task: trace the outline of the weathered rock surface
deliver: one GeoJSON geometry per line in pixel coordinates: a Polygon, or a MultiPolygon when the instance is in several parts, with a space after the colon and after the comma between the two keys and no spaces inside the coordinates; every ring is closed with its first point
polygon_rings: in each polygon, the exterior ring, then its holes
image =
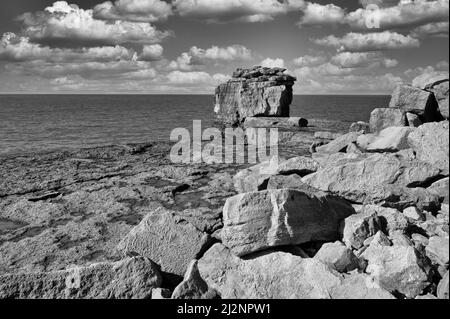
{"type": "Polygon", "coordinates": [[[300,117],[247,117],[244,122],[244,128],[274,128],[307,127],[308,125],[308,120],[304,118],[300,117]]]}
{"type": "Polygon", "coordinates": [[[234,125],[242,123],[247,117],[262,116],[273,116],[284,117],[289,116],[289,108],[292,101],[292,87],[296,79],[289,75],[284,74],[285,69],[274,68],[255,67],[251,69],[238,70],[233,74],[233,78],[226,83],[222,84],[216,89],[215,106],[214,110],[219,120],[227,124],[234,125]]]}
{"type": "Polygon", "coordinates": [[[131,230],[129,234],[119,243],[117,249],[122,255],[137,254],[143,256],[155,261],[161,267],[161,271],[170,275],[174,275],[183,276],[190,262],[198,256],[207,246],[210,239],[208,235],[199,231],[193,226],[172,212],[162,208],[160,208],[151,212],[143,219],[141,223],[131,230]]]}
{"type": "Polygon", "coordinates": [[[295,157],[281,162],[278,166],[276,173],[283,175],[287,175],[296,174],[300,176],[305,176],[309,174],[313,173],[317,171],[319,167],[319,163],[313,159],[309,157],[299,156],[301,157],[295,157]]]}
{"type": "Polygon", "coordinates": [[[439,110],[442,116],[448,119],[449,117],[449,76],[448,72],[437,74],[424,74],[415,78],[412,84],[414,86],[434,93],[434,95],[439,105],[439,110]]]}
{"type": "Polygon", "coordinates": [[[341,273],[349,272],[353,270],[358,269],[359,265],[359,259],[353,254],[352,250],[348,249],[343,243],[339,242],[335,242],[333,243],[325,243],[314,257],[337,271],[341,273]]]}
{"type": "Polygon", "coordinates": [[[160,286],[162,282],[162,278],[155,264],[151,261],[142,257],[134,257],[115,262],[96,263],[89,266],[75,267],[66,270],[37,273],[21,273],[0,275],[0,298],[55,299],[81,299],[95,299],[100,298],[123,299],[142,299],[151,297],[153,289],[160,286]]]}
{"type": "Polygon", "coordinates": [[[435,207],[439,204],[437,195],[427,191],[419,186],[433,180],[440,176],[441,170],[428,163],[415,160],[408,160],[396,154],[380,154],[346,154],[340,158],[321,161],[316,158],[321,164],[320,170],[303,178],[304,182],[317,189],[338,195],[356,203],[371,203],[391,205],[402,209],[409,206],[428,207],[435,207]]]}
{"type": "Polygon", "coordinates": [[[223,213],[224,225],[222,232],[222,241],[237,257],[272,247],[286,245],[295,245],[311,241],[326,240],[335,240],[338,236],[339,222],[354,212],[353,208],[345,200],[319,192],[307,193],[288,189],[283,190],[271,190],[237,195],[228,199],[225,204],[223,213]]]}
{"type": "Polygon", "coordinates": [[[217,293],[213,290],[209,288],[207,284],[201,277],[198,268],[198,261],[194,259],[189,265],[183,280],[174,290],[172,295],[172,299],[213,299],[217,297],[217,293]]]}
{"type": "Polygon", "coordinates": [[[371,300],[382,299],[396,299],[393,295],[383,288],[369,276],[365,274],[352,274],[344,279],[342,283],[338,286],[332,288],[331,293],[332,299],[367,299],[371,300]]]}
{"type": "Polygon", "coordinates": [[[448,204],[449,202],[449,177],[447,177],[434,182],[429,188],[428,186],[428,190],[434,193],[438,194],[438,196],[442,199],[444,203],[448,204]]]}
{"type": "Polygon", "coordinates": [[[357,145],[362,148],[369,152],[395,152],[406,149],[410,148],[408,141],[408,135],[414,131],[414,129],[410,127],[389,127],[380,131],[378,135],[370,135],[371,137],[369,141],[361,141],[363,137],[367,137],[369,135],[365,135],[358,137],[357,145]]]}
{"type": "Polygon", "coordinates": [[[238,193],[244,193],[258,191],[266,189],[268,180],[272,175],[276,174],[279,166],[279,161],[282,161],[277,158],[272,158],[272,159],[239,171],[233,178],[234,185],[235,189],[238,193]]]}
{"type": "Polygon", "coordinates": [[[388,127],[395,126],[407,126],[407,121],[405,112],[397,108],[377,108],[371,112],[369,124],[370,124],[370,130],[372,133],[376,133],[388,127]]]}
{"type": "Polygon", "coordinates": [[[450,275],[448,270],[447,272],[444,276],[439,283],[437,290],[437,295],[439,299],[449,299],[449,279],[450,275]]]}
{"type": "Polygon", "coordinates": [[[361,133],[359,132],[350,132],[341,136],[340,136],[329,143],[322,146],[316,148],[316,152],[318,153],[327,154],[331,154],[341,152],[345,152],[348,145],[349,144],[356,141],[358,137],[361,133]]]}
{"type": "Polygon", "coordinates": [[[405,112],[413,113],[421,117],[424,122],[429,122],[434,121],[439,119],[438,105],[433,93],[411,86],[407,85],[398,85],[393,92],[389,106],[391,108],[398,108],[405,112]]]}
{"type": "Polygon", "coordinates": [[[370,133],[370,124],[362,121],[357,121],[359,122],[352,123],[349,128],[349,132],[360,132],[364,134],[370,133]]]}
{"type": "Polygon", "coordinates": [[[418,127],[422,125],[423,124],[419,116],[413,113],[408,113],[410,112],[406,113],[407,123],[408,121],[408,126],[413,127],[418,127]]]}
{"type": "Polygon", "coordinates": [[[368,260],[368,265],[366,270],[383,288],[391,292],[398,292],[409,298],[414,298],[422,293],[423,290],[429,285],[428,276],[424,269],[424,262],[419,254],[414,247],[402,246],[386,246],[378,245],[375,247],[369,247],[370,253],[367,251],[361,256],[368,260]]]}
{"type": "Polygon", "coordinates": [[[418,159],[432,164],[439,168],[448,175],[449,169],[449,121],[441,121],[443,122],[426,123],[413,131],[408,137],[409,144],[414,150],[418,159]]]}
{"type": "Polygon", "coordinates": [[[376,213],[377,212],[363,212],[348,217],[341,223],[342,240],[348,247],[352,247],[358,249],[362,247],[366,239],[370,237],[375,235],[378,231],[382,229],[382,221],[376,213]]]}
{"type": "Polygon", "coordinates": [[[306,259],[282,252],[275,252],[257,256],[247,259],[241,259],[232,254],[230,250],[220,244],[216,244],[199,260],[198,267],[202,278],[225,299],[329,299],[332,288],[341,284],[341,277],[319,261],[315,259],[306,259]]]}
{"type": "Polygon", "coordinates": [[[426,253],[430,260],[435,263],[444,267],[448,267],[449,263],[449,238],[440,236],[434,236],[429,239],[429,243],[426,247],[426,253]]]}
{"type": "Polygon", "coordinates": [[[269,178],[267,185],[267,190],[284,189],[292,189],[300,191],[311,192],[317,191],[302,181],[302,177],[296,174],[290,175],[275,175],[269,178]]]}

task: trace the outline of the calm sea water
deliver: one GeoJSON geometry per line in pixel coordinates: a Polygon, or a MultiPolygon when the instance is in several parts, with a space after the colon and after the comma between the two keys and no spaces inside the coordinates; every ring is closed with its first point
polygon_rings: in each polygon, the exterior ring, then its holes
{"type": "MultiPolygon", "coordinates": [[[[171,130],[177,127],[192,128],[192,120],[202,120],[203,127],[213,126],[213,96],[197,95],[63,95],[0,95],[0,154],[16,154],[53,149],[71,148],[101,145],[155,141],[168,141],[171,130]]],[[[300,116],[310,119],[320,119],[328,129],[344,132],[353,121],[368,120],[370,113],[374,108],[388,106],[389,96],[295,96],[291,110],[291,116],[300,116]]]]}

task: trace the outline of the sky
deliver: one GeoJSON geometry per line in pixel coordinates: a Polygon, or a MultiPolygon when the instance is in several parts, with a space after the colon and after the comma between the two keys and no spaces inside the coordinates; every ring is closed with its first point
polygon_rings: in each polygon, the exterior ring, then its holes
{"type": "Polygon", "coordinates": [[[449,39],[449,0],[345,0],[341,1],[271,0],[125,0],[108,1],[96,0],[49,1],[44,0],[2,0],[0,14],[0,93],[56,93],[191,94],[213,94],[216,86],[228,80],[236,68],[258,65],[283,67],[298,79],[293,89],[295,94],[390,94],[397,83],[410,83],[413,78],[424,73],[448,73],[449,39]]]}

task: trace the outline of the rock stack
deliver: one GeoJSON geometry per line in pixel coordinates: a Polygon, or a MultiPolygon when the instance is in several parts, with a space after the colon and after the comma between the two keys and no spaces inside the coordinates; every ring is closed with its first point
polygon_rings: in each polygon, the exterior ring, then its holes
{"type": "Polygon", "coordinates": [[[216,89],[215,98],[215,106],[214,110],[217,115],[218,120],[227,125],[237,126],[244,122],[245,118],[256,117],[289,117],[289,108],[293,98],[293,92],[292,88],[297,78],[284,73],[287,70],[283,68],[271,68],[256,66],[249,69],[239,69],[234,72],[231,80],[221,85],[216,89]]]}

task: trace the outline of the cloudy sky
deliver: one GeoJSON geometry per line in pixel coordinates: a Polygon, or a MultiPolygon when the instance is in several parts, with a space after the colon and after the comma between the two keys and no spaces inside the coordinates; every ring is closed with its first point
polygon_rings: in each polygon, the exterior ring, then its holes
{"type": "Polygon", "coordinates": [[[54,1],[40,0],[8,0],[1,3],[0,18],[0,93],[142,93],[157,94],[212,93],[217,84],[226,80],[236,67],[257,65],[282,66],[298,78],[294,94],[389,94],[397,81],[407,82],[423,72],[448,72],[449,39],[449,0],[345,0],[341,1],[271,0],[122,0],[111,1],[91,0],[54,1]]]}

